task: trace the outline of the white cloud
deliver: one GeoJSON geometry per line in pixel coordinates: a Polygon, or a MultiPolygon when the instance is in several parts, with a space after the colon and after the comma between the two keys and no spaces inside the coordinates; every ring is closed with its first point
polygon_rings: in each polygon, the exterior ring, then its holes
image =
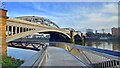
{"type": "Polygon", "coordinates": [[[115,13],[115,15],[118,11],[118,3],[111,3],[109,4],[104,4],[103,7],[102,12],[111,13],[115,13]]]}
{"type": "Polygon", "coordinates": [[[112,27],[117,27],[118,25],[118,17],[117,12],[118,14],[117,10],[118,11],[117,5],[115,4],[110,3],[112,4],[107,4],[103,5],[103,8],[96,11],[100,11],[101,12],[96,12],[89,14],[84,14],[84,16],[88,19],[80,21],[78,24],[79,25],[75,25],[78,26],[81,30],[86,31],[83,29],[87,28],[85,29],[90,28],[96,30],[101,30],[103,27],[107,32],[111,32],[110,31],[112,27]]]}
{"type": "Polygon", "coordinates": [[[117,16],[113,16],[109,17],[100,16],[96,17],[98,16],[94,17],[94,15],[92,18],[92,16],[87,19],[89,20],[83,20],[79,23],[82,24],[78,26],[83,27],[95,29],[99,29],[106,28],[104,29],[108,28],[109,28],[109,29],[113,27],[117,27],[118,25],[118,17],[117,16]]]}
{"type": "MultiPolygon", "coordinates": [[[[79,12],[82,12],[86,10],[84,7],[85,10],[80,11],[80,9],[77,9],[73,11],[74,13],[68,14],[70,15],[66,17],[62,17],[58,19],[57,18],[55,19],[58,24],[64,27],[66,26],[66,27],[68,26],[73,28],[77,30],[85,31],[85,29],[90,28],[96,30],[101,30],[103,28],[107,31],[105,32],[110,32],[110,31],[112,27],[117,27],[118,25],[118,17],[117,12],[118,14],[117,10],[118,11],[117,3],[105,3],[107,4],[103,4],[102,7],[103,8],[100,8],[95,11],[89,10],[92,8],[87,8],[87,10],[89,9],[88,13],[79,14],[79,12]],[[85,18],[82,18],[83,17],[85,18]]],[[[71,10],[73,10],[72,8],[71,10]]]]}

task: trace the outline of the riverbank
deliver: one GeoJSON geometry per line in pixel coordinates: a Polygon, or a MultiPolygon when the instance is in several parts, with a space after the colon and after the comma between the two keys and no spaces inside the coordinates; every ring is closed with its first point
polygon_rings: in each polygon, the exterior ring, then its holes
{"type": "Polygon", "coordinates": [[[6,57],[2,56],[2,68],[17,68],[25,61],[17,59],[9,57],[6,57]]]}
{"type": "Polygon", "coordinates": [[[110,39],[103,39],[91,38],[86,38],[85,41],[97,41],[95,42],[100,41],[114,42],[120,42],[120,38],[110,39]]]}

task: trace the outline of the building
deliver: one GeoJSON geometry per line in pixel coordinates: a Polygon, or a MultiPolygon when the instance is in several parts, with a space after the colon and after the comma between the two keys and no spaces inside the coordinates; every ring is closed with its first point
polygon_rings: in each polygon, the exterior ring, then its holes
{"type": "Polygon", "coordinates": [[[120,37],[120,27],[118,28],[113,28],[111,29],[112,33],[112,35],[116,37],[120,37]]]}
{"type": "Polygon", "coordinates": [[[42,38],[40,39],[44,38],[48,38],[49,39],[50,38],[50,34],[48,34],[40,33],[42,34],[36,33],[34,35],[30,35],[22,38],[42,38]]]}
{"type": "Polygon", "coordinates": [[[91,29],[86,29],[86,33],[93,33],[93,30],[91,29]]]}
{"type": "Polygon", "coordinates": [[[86,37],[89,38],[94,38],[94,34],[92,29],[86,29],[86,37]]]}

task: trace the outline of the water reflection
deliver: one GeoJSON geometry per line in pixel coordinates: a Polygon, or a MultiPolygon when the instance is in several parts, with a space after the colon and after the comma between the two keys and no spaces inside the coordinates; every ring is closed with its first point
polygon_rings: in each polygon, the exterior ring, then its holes
{"type": "Polygon", "coordinates": [[[13,57],[17,59],[25,60],[25,61],[29,59],[37,53],[37,51],[29,50],[21,49],[19,48],[7,47],[7,55],[13,57]]]}
{"type": "Polygon", "coordinates": [[[120,51],[120,42],[116,42],[118,41],[114,42],[101,41],[98,42],[97,40],[97,42],[93,41],[87,41],[85,44],[85,46],[91,46],[95,48],[105,49],[109,50],[120,51]]]}

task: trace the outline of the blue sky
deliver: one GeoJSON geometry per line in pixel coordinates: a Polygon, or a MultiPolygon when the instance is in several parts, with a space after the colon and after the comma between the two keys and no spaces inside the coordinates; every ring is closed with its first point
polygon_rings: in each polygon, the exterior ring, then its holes
{"type": "Polygon", "coordinates": [[[58,25],[61,27],[67,27],[74,28],[76,30],[84,32],[87,30],[85,29],[87,29],[91,28],[89,29],[97,30],[101,32],[101,29],[104,28],[106,32],[110,32],[111,28],[113,27],[117,27],[118,25],[118,14],[117,16],[118,10],[118,6],[117,2],[5,2],[4,4],[5,9],[9,10],[8,11],[8,15],[9,17],[26,16],[26,15],[39,16],[47,18],[53,21],[58,25]]]}

